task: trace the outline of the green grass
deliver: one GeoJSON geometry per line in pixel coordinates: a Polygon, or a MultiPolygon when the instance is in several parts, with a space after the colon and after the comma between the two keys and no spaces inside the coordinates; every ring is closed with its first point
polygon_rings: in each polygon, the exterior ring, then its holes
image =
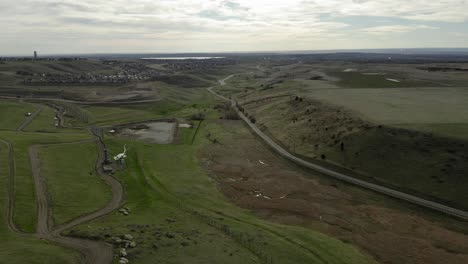
{"type": "Polygon", "coordinates": [[[468,140],[468,122],[466,123],[450,123],[416,124],[394,124],[393,126],[407,129],[420,131],[425,132],[432,133],[440,136],[453,138],[457,139],[468,140]]]}
{"type": "Polygon", "coordinates": [[[178,128],[177,143],[182,144],[192,144],[192,143],[195,138],[196,134],[198,134],[197,129],[200,123],[201,122],[197,121],[192,123],[194,123],[194,126],[191,128],[178,128]]]}
{"type": "Polygon", "coordinates": [[[310,91],[303,96],[305,96],[339,105],[355,111],[361,114],[367,119],[378,123],[389,124],[421,124],[454,123],[468,123],[468,89],[464,88],[397,88],[393,89],[335,89],[310,91]]]}
{"type": "MultiPolygon", "coordinates": [[[[136,238],[138,250],[129,249],[129,259],[134,263],[149,263],[160,262],[181,263],[257,263],[272,259],[276,263],[375,263],[350,246],[337,240],[304,228],[279,225],[260,220],[249,213],[231,204],[216,188],[215,184],[200,167],[196,158],[199,148],[212,143],[204,136],[208,131],[215,136],[226,132],[213,123],[214,118],[204,122],[194,144],[153,145],[136,142],[125,142],[131,149],[126,164],[126,170],[115,175],[124,185],[127,193],[125,206],[129,208],[131,212],[129,216],[113,214],[93,223],[87,224],[72,232],[76,234],[105,238],[105,234],[113,236],[129,233],[136,238]],[[154,234],[158,227],[163,234],[159,239],[154,234]],[[174,233],[176,237],[172,239],[165,237],[166,232],[174,233]],[[181,246],[181,241],[188,241],[188,247],[181,246]],[[173,224],[167,219],[175,219],[173,224]],[[159,249],[154,249],[153,244],[157,245],[159,249]]],[[[113,139],[107,139],[108,148],[114,152],[119,151],[124,141],[113,139]]]]}
{"type": "Polygon", "coordinates": [[[30,132],[36,132],[59,133],[79,133],[79,130],[84,128],[87,124],[69,116],[65,116],[65,126],[75,126],[79,128],[72,128],[66,127],[64,128],[56,127],[56,123],[59,121],[55,119],[56,115],[55,109],[46,106],[33,120],[24,130],[30,132]]]}
{"type": "Polygon", "coordinates": [[[58,128],[55,127],[56,120],[54,120],[55,115],[55,111],[52,108],[48,107],[44,107],[43,109],[34,119],[24,130],[27,131],[34,132],[32,131],[53,132],[57,132],[58,128]]]}
{"type": "Polygon", "coordinates": [[[77,217],[83,214],[92,212],[104,206],[111,197],[110,189],[105,183],[97,174],[95,170],[95,165],[97,157],[97,148],[95,143],[80,143],[80,144],[49,146],[40,147],[39,156],[41,164],[41,174],[45,179],[50,201],[49,207],[52,209],[53,221],[55,225],[61,224],[77,217]]]}
{"type": "Polygon", "coordinates": [[[458,208],[468,208],[468,196],[464,186],[468,185],[468,179],[465,175],[468,168],[465,159],[468,153],[466,147],[466,139],[462,141],[455,137],[447,138],[449,133],[461,135],[468,128],[462,125],[452,126],[448,124],[437,126],[438,133],[430,134],[414,130],[427,130],[414,124],[406,127],[412,130],[407,130],[384,126],[366,124],[357,117],[341,108],[335,108],[329,104],[315,103],[311,101],[297,102],[284,99],[264,103],[252,104],[245,107],[247,112],[254,115],[258,123],[273,138],[294,153],[321,162],[323,154],[326,162],[348,169],[345,173],[391,188],[432,200],[458,208]],[[340,146],[342,142],[344,147],[343,152],[340,146]]]}
{"type": "Polygon", "coordinates": [[[26,117],[26,113],[30,112],[34,112],[37,108],[35,105],[27,103],[21,103],[13,101],[1,100],[0,103],[0,129],[10,130],[14,130],[23,122],[26,117]]]}
{"type": "MultiPolygon", "coordinates": [[[[41,240],[39,240],[32,236],[21,236],[16,234],[7,227],[6,217],[2,217],[0,225],[0,235],[2,238],[0,241],[0,258],[2,263],[12,263],[16,264],[29,263],[49,263],[53,264],[70,263],[76,263],[78,255],[72,251],[60,247],[41,240]]],[[[9,164],[8,166],[8,150],[5,144],[0,142],[0,212],[2,216],[6,216],[7,205],[9,164]]]]}
{"type": "Polygon", "coordinates": [[[148,119],[152,117],[151,113],[147,111],[143,110],[135,109],[120,107],[111,107],[95,106],[91,106],[84,109],[91,114],[90,123],[98,125],[115,124],[128,122],[148,119]]]}
{"type": "Polygon", "coordinates": [[[327,72],[332,76],[336,77],[340,79],[337,84],[343,87],[352,88],[387,88],[410,87],[414,87],[428,85],[428,82],[418,81],[406,80],[400,76],[384,75],[367,75],[357,72],[327,72]],[[394,82],[386,80],[388,78],[400,80],[400,82],[394,82]]]}
{"type": "Polygon", "coordinates": [[[414,193],[434,199],[439,199],[442,203],[461,208],[468,208],[468,195],[464,188],[468,184],[468,180],[465,176],[468,168],[462,158],[466,154],[464,145],[456,141],[441,141],[420,133],[390,132],[385,129],[374,129],[367,131],[350,135],[343,140],[346,145],[346,151],[341,152],[338,147],[321,147],[317,151],[326,155],[328,159],[338,162],[349,168],[354,168],[365,173],[365,180],[376,181],[395,188],[400,188],[408,193],[414,193]]]}
{"type": "Polygon", "coordinates": [[[32,176],[28,151],[28,147],[33,144],[44,144],[70,142],[85,140],[90,138],[90,136],[86,134],[54,134],[46,133],[42,134],[38,133],[28,133],[0,132],[0,138],[12,142],[14,150],[16,166],[15,191],[16,198],[14,220],[18,227],[25,232],[34,232],[37,220],[35,199],[34,182],[32,176]]]}
{"type": "Polygon", "coordinates": [[[163,100],[157,102],[145,104],[120,106],[121,107],[95,106],[90,106],[84,107],[84,110],[88,112],[90,116],[90,124],[97,125],[102,125],[119,124],[129,122],[142,121],[150,119],[167,118],[182,118],[189,117],[193,114],[203,111],[213,105],[208,93],[205,89],[183,89],[183,93],[167,91],[163,100]],[[194,101],[190,101],[192,96],[194,101]],[[179,96],[179,99],[174,98],[179,96]]]}

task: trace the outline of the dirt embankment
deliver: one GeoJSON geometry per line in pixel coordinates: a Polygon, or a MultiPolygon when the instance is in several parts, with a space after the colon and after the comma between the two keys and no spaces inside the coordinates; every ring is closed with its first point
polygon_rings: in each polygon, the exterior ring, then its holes
{"type": "Polygon", "coordinates": [[[371,181],[463,209],[468,207],[468,194],[464,187],[468,185],[466,174],[468,170],[468,142],[439,137],[431,134],[384,126],[365,121],[356,114],[345,109],[318,101],[291,96],[244,105],[245,112],[256,119],[257,126],[267,132],[278,142],[285,146],[294,154],[332,164],[357,172],[364,180],[371,181]]]}
{"type": "Polygon", "coordinates": [[[306,226],[338,238],[355,245],[373,256],[381,263],[408,264],[438,264],[443,263],[460,264],[468,262],[468,226],[464,223],[457,223],[459,229],[449,228],[440,222],[426,218],[403,203],[396,203],[388,198],[352,187],[330,179],[317,176],[309,171],[305,171],[277,156],[258,140],[238,121],[219,120],[219,123],[224,130],[237,132],[218,139],[221,144],[210,145],[200,153],[200,158],[204,166],[218,183],[221,190],[228,198],[241,207],[249,209],[264,218],[280,223],[306,226]]]}

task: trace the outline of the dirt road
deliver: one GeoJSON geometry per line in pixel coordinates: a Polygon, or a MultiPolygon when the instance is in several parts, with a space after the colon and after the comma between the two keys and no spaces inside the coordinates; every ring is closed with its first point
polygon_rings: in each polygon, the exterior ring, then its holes
{"type": "Polygon", "coordinates": [[[67,229],[75,226],[104,216],[120,206],[123,195],[123,189],[120,183],[114,178],[102,172],[101,166],[103,159],[103,153],[104,145],[98,140],[88,140],[78,142],[55,144],[50,145],[64,145],[77,144],[96,141],[98,145],[98,157],[96,165],[96,169],[101,176],[111,188],[112,192],[112,197],[105,207],[89,214],[83,215],[63,225],[53,228],[53,224],[49,213],[49,209],[47,197],[47,190],[45,182],[40,173],[40,166],[38,158],[38,148],[44,145],[33,145],[29,147],[28,152],[30,159],[35,186],[36,200],[36,204],[38,213],[37,226],[36,230],[38,238],[43,239],[57,243],[65,247],[77,250],[81,255],[80,263],[111,263],[113,258],[113,249],[111,245],[101,242],[61,236],[61,232],[67,229]]]}
{"type": "Polygon", "coordinates": [[[18,229],[18,228],[15,224],[13,219],[15,210],[15,184],[16,166],[14,158],[14,150],[12,145],[10,142],[0,139],[0,142],[4,143],[7,147],[8,151],[8,164],[9,168],[8,183],[8,194],[7,198],[8,202],[7,214],[6,216],[9,229],[19,235],[28,236],[27,234],[18,229]]]}
{"type": "Polygon", "coordinates": [[[120,207],[123,197],[123,188],[121,184],[113,177],[103,172],[101,165],[104,160],[104,152],[105,146],[100,140],[96,140],[98,147],[98,161],[96,164],[96,169],[101,178],[111,187],[112,194],[112,198],[106,205],[106,206],[96,211],[79,217],[71,221],[58,226],[54,228],[52,232],[57,235],[63,231],[67,229],[81,224],[104,216],[110,213],[114,210],[120,207]]]}
{"type": "MultiPolygon", "coordinates": [[[[293,155],[271,139],[269,136],[264,133],[241,112],[236,106],[234,100],[225,97],[212,90],[217,86],[207,88],[208,91],[220,99],[231,102],[233,107],[241,118],[251,129],[258,136],[275,151],[283,157],[292,161],[297,164],[340,180],[393,197],[415,204],[457,217],[468,221],[468,212],[463,211],[414,196],[361,180],[355,178],[307,161],[293,155]]],[[[220,86],[225,86],[225,81],[237,75],[231,75],[224,79],[219,80],[220,86]]]]}
{"type": "Polygon", "coordinates": [[[31,114],[31,116],[25,118],[21,124],[16,128],[16,131],[23,131],[24,128],[29,125],[32,121],[44,108],[44,106],[40,106],[35,112],[31,114]]]}

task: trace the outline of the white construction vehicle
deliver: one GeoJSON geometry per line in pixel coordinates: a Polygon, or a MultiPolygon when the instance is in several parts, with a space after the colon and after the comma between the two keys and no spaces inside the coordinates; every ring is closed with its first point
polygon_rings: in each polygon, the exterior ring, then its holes
{"type": "Polygon", "coordinates": [[[120,153],[114,157],[114,160],[118,162],[120,162],[126,158],[127,157],[126,153],[127,149],[126,150],[126,145],[124,145],[124,152],[122,153],[120,153]]]}

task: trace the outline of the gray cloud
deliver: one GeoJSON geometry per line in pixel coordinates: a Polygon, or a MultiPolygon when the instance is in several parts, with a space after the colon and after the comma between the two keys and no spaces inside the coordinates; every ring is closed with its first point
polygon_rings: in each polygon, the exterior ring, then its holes
{"type": "MultiPolygon", "coordinates": [[[[99,0],[15,0],[0,0],[0,24],[3,36],[0,40],[0,52],[6,54],[27,53],[36,46],[44,47],[44,52],[54,53],[58,52],[143,51],[147,52],[204,51],[274,49],[299,49],[352,48],[362,46],[389,47],[393,42],[379,40],[385,35],[393,34],[403,38],[412,32],[426,33],[428,39],[432,31],[438,30],[439,34],[445,34],[446,46],[461,45],[467,40],[468,32],[467,28],[468,8],[468,0],[423,1],[419,0],[283,0],[206,0],[199,1],[183,0],[136,0],[132,1],[120,0],[109,1],[99,0]],[[372,19],[367,19],[364,26],[358,17],[374,17],[380,21],[389,21],[382,24],[372,24],[372,19]],[[445,30],[448,24],[458,25],[458,30],[445,30]],[[340,18],[354,18],[356,25],[349,19],[345,24],[340,18]],[[403,18],[412,24],[402,24],[403,18]],[[373,37],[368,39],[362,38],[366,34],[373,37]],[[84,41],[75,41],[81,37],[84,41]]],[[[414,39],[410,46],[428,46],[414,39]]]]}

